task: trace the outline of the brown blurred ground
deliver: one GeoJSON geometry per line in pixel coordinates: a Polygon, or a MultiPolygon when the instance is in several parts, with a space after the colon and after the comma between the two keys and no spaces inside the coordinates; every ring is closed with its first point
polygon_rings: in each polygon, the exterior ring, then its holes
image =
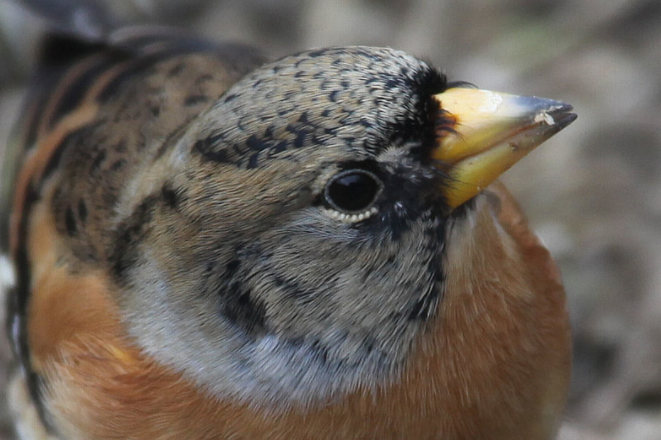
{"type": "MultiPolygon", "coordinates": [[[[566,284],[575,337],[575,366],[573,390],[561,440],[661,440],[661,3],[657,0],[380,0],[229,0],[225,1],[127,0],[107,3],[125,20],[156,21],[185,26],[218,39],[231,39],[255,44],[276,56],[310,47],[357,44],[392,46],[428,59],[454,79],[466,80],[487,88],[521,94],[534,94],[573,103],[580,119],[509,172],[504,178],[526,210],[533,224],[560,264],[566,284]]],[[[0,0],[0,139],[5,139],[17,110],[34,57],[34,45],[44,23],[5,0],[0,0]]],[[[9,440],[7,425],[0,402],[0,440],[9,440]]],[[[0,360],[6,357],[7,343],[0,339],[0,360]]],[[[0,370],[0,393],[4,387],[4,372],[0,370]]],[[[0,140],[0,159],[5,144],[0,140]]]]}

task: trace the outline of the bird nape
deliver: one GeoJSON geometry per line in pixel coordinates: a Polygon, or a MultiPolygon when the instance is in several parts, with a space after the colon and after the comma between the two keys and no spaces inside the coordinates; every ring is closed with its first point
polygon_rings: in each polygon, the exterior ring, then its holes
{"type": "Polygon", "coordinates": [[[497,177],[535,147],[576,119],[569,106],[558,101],[496,93],[449,81],[431,65],[394,49],[365,47],[317,48],[269,62],[257,52],[240,45],[215,44],[174,31],[133,28],[116,31],[104,40],[73,45],[82,51],[79,61],[64,46],[74,41],[64,37],[50,47],[67,57],[68,66],[51,56],[28,98],[13,147],[17,153],[13,194],[5,203],[8,264],[9,327],[17,364],[10,390],[10,402],[19,433],[26,438],[95,439],[519,439],[553,439],[561,420],[569,380],[570,344],[564,293],[556,266],[497,177]]]}

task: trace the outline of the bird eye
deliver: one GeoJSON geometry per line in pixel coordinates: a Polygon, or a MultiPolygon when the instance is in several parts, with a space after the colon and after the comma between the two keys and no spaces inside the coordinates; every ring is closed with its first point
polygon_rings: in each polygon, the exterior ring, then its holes
{"type": "Polygon", "coordinates": [[[326,185],[324,192],[324,198],[327,205],[344,214],[352,215],[362,213],[370,208],[383,188],[383,184],[377,176],[370,172],[358,169],[353,169],[341,172],[332,177],[326,185]]]}

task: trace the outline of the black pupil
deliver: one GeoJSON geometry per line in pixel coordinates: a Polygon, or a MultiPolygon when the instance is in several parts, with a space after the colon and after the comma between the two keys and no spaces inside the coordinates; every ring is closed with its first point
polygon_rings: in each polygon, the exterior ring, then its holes
{"type": "Polygon", "coordinates": [[[327,187],[326,192],[326,196],[329,203],[334,207],[342,211],[349,212],[359,212],[364,210],[372,204],[378,194],[380,187],[376,177],[364,171],[359,171],[353,170],[344,172],[333,178],[327,187]]]}

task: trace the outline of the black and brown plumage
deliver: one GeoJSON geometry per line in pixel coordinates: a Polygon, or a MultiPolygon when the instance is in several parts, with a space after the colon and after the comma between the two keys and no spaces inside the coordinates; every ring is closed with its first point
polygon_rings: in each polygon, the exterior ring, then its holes
{"type": "Polygon", "coordinates": [[[431,65],[391,48],[349,47],[307,51],[271,62],[244,46],[213,44],[175,31],[126,30],[114,33],[107,41],[80,46],[83,57],[65,68],[50,69],[28,101],[17,147],[20,151],[7,229],[6,264],[11,269],[9,329],[18,363],[11,387],[12,408],[25,438],[90,439],[552,439],[561,420],[569,379],[570,345],[564,294],[557,268],[505,188],[494,179],[526,153],[575,119],[570,106],[555,101],[494,93],[450,82],[431,65]]]}

